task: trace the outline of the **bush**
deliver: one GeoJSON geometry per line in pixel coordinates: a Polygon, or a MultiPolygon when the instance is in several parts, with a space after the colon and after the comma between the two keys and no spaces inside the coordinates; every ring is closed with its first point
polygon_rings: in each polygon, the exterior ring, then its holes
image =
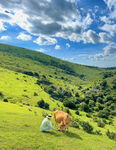
{"type": "Polygon", "coordinates": [[[47,103],[45,103],[44,106],[45,109],[49,109],[49,104],[47,103]]]}
{"type": "Polygon", "coordinates": [[[44,100],[39,101],[37,102],[37,106],[44,109],[49,109],[49,104],[44,102],[44,100]]]}
{"type": "Polygon", "coordinates": [[[103,128],[105,127],[105,125],[100,119],[97,123],[97,126],[103,128]]]}
{"type": "Polygon", "coordinates": [[[79,128],[79,120],[77,119],[71,119],[71,123],[70,126],[75,128],[79,128]]]}
{"type": "Polygon", "coordinates": [[[80,105],[80,108],[81,110],[86,112],[90,112],[89,106],[84,102],[83,101],[80,105]]]}
{"type": "Polygon", "coordinates": [[[102,135],[101,130],[97,130],[96,129],[95,134],[100,135],[102,135]]]}
{"type": "Polygon", "coordinates": [[[86,114],[86,117],[91,118],[91,115],[90,114],[86,114]]]}
{"type": "Polygon", "coordinates": [[[0,97],[4,97],[3,93],[1,91],[0,93],[0,97]]]}
{"type": "Polygon", "coordinates": [[[74,113],[77,115],[79,115],[80,114],[78,110],[74,113]]]}
{"type": "Polygon", "coordinates": [[[39,95],[35,92],[34,91],[34,96],[38,96],[39,95]]]}
{"type": "Polygon", "coordinates": [[[64,106],[70,108],[71,109],[75,109],[76,107],[75,103],[71,100],[65,100],[63,103],[64,106]]]}
{"type": "Polygon", "coordinates": [[[83,130],[87,132],[88,133],[92,133],[93,129],[93,127],[87,122],[81,121],[83,122],[80,122],[81,127],[82,125],[83,130]]]}
{"type": "Polygon", "coordinates": [[[110,139],[115,140],[116,140],[116,133],[112,132],[111,133],[108,129],[106,133],[106,134],[110,139]]]}
{"type": "Polygon", "coordinates": [[[100,110],[98,113],[98,117],[103,118],[109,119],[108,118],[108,116],[111,114],[107,111],[109,110],[100,110]]]}
{"type": "Polygon", "coordinates": [[[5,99],[2,101],[7,102],[8,102],[8,99],[5,99]]]}

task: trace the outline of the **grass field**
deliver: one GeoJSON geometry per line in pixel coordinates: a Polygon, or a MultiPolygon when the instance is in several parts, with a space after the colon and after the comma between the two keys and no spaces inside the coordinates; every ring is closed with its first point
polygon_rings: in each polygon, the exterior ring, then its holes
{"type": "MultiPolygon", "coordinates": [[[[46,133],[40,132],[39,128],[42,120],[43,119],[42,114],[43,110],[39,108],[34,108],[31,110],[36,110],[38,115],[34,115],[33,111],[31,112],[29,111],[27,106],[23,106],[23,107],[19,106],[19,105],[1,102],[0,103],[0,150],[65,150],[95,150],[115,150],[116,148],[116,142],[111,140],[105,135],[103,135],[99,136],[99,135],[88,134],[80,129],[75,129],[70,127],[68,132],[64,132],[62,133],[54,131],[49,132],[51,133],[46,133]]],[[[53,121],[53,125],[54,123],[54,119],[53,121]]]]}
{"type": "MultiPolygon", "coordinates": [[[[116,133],[116,102],[116,68],[103,69],[75,64],[64,61],[41,53],[26,49],[2,44],[0,44],[0,150],[116,150],[116,141],[109,139],[106,135],[106,131],[109,130],[112,132],[116,133]],[[40,132],[40,125],[43,119],[43,114],[49,113],[53,114],[54,108],[68,112],[68,110],[71,117],[71,124],[75,118],[76,120],[88,122],[93,128],[93,132],[89,134],[83,130],[81,125],[77,128],[70,127],[68,132],[61,132],[51,131],[50,133],[46,133],[40,132]],[[43,100],[50,105],[48,110],[38,107],[37,102],[43,100]],[[74,109],[69,107],[65,107],[64,101],[70,102],[72,100],[76,106],[74,109]],[[105,113],[110,112],[109,116],[104,118],[98,116],[98,114],[102,109],[105,113]],[[80,107],[83,103],[92,110],[88,112],[80,107]],[[87,92],[92,89],[97,86],[99,87],[98,92],[87,92]],[[100,121],[105,122],[103,127],[98,127],[97,123],[100,121]],[[100,85],[103,81],[108,83],[104,86],[100,85]],[[102,135],[95,134],[99,129],[102,135]],[[92,95],[87,101],[87,96],[92,95]],[[79,111],[78,115],[74,112],[79,111]],[[103,96],[101,100],[100,95],[103,96]],[[30,108],[33,111],[29,111],[30,108]],[[108,100],[108,95],[110,97],[108,100]]],[[[52,121],[54,126],[55,126],[54,118],[52,121]]]]}

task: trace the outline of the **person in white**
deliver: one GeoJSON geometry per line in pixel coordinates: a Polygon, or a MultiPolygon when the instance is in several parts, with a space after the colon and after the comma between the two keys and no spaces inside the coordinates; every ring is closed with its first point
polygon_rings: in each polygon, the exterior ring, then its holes
{"type": "Polygon", "coordinates": [[[49,130],[51,129],[55,130],[54,127],[53,127],[51,122],[49,121],[52,119],[52,115],[50,114],[45,118],[44,119],[42,122],[41,126],[40,127],[40,131],[47,132],[51,131],[49,130]]]}

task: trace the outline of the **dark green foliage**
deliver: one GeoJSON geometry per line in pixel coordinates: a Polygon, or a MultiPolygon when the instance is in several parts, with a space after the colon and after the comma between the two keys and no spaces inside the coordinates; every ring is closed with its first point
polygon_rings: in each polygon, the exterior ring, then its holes
{"type": "Polygon", "coordinates": [[[74,113],[77,115],[79,115],[79,111],[78,110],[74,113]]]}
{"type": "Polygon", "coordinates": [[[79,97],[79,93],[77,91],[75,94],[75,97],[79,97]]]}
{"type": "Polygon", "coordinates": [[[90,114],[86,114],[87,117],[90,118],[91,118],[91,115],[90,114]]]}
{"type": "Polygon", "coordinates": [[[105,127],[105,125],[100,119],[97,123],[97,126],[103,128],[105,127]]]}
{"type": "Polygon", "coordinates": [[[108,117],[110,114],[110,112],[106,109],[102,110],[101,109],[98,113],[98,117],[103,118],[109,119],[108,118],[108,117]]]}
{"type": "Polygon", "coordinates": [[[5,99],[2,101],[7,102],[8,102],[8,99],[5,99]]]}
{"type": "Polygon", "coordinates": [[[53,84],[48,80],[46,78],[42,78],[44,79],[38,80],[37,79],[36,84],[41,85],[39,84],[50,85],[53,84]]]}
{"type": "Polygon", "coordinates": [[[80,105],[80,109],[83,111],[88,112],[90,112],[90,109],[88,105],[84,102],[83,101],[80,105]]]}
{"type": "Polygon", "coordinates": [[[0,97],[4,97],[3,93],[1,91],[0,93],[0,97]]]}
{"type": "Polygon", "coordinates": [[[38,96],[39,95],[35,92],[34,91],[34,96],[38,96]]]}
{"type": "Polygon", "coordinates": [[[110,72],[105,72],[103,76],[104,79],[110,77],[112,77],[114,75],[110,72]]]}
{"type": "Polygon", "coordinates": [[[101,130],[96,130],[95,133],[97,135],[102,135],[101,130]]]}
{"type": "Polygon", "coordinates": [[[37,102],[37,106],[44,109],[49,109],[49,104],[44,102],[44,100],[39,101],[37,102]]]}
{"type": "Polygon", "coordinates": [[[101,86],[104,88],[108,87],[107,86],[107,81],[105,79],[103,82],[102,80],[101,86]]]}
{"type": "Polygon", "coordinates": [[[63,103],[64,106],[70,108],[71,109],[75,109],[76,107],[75,103],[73,102],[75,101],[69,100],[64,100],[63,103]]]}
{"type": "Polygon", "coordinates": [[[81,122],[80,123],[81,127],[82,125],[83,130],[87,132],[88,133],[92,133],[93,129],[92,125],[89,124],[89,122],[85,122],[83,121],[81,122]]]}
{"type": "Polygon", "coordinates": [[[110,139],[115,140],[116,140],[116,133],[112,132],[111,133],[108,129],[106,133],[106,134],[110,139]]]}
{"type": "Polygon", "coordinates": [[[71,122],[70,126],[75,128],[79,128],[79,120],[77,119],[72,118],[71,121],[71,122]]]}

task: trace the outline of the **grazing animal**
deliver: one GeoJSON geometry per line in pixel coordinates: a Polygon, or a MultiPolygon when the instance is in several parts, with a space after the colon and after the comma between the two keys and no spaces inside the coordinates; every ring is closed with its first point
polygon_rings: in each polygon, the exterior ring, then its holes
{"type": "Polygon", "coordinates": [[[54,112],[54,116],[56,123],[59,123],[60,125],[59,131],[62,131],[64,129],[68,129],[68,127],[70,123],[70,117],[68,113],[58,110],[57,110],[55,111],[54,112]]]}

